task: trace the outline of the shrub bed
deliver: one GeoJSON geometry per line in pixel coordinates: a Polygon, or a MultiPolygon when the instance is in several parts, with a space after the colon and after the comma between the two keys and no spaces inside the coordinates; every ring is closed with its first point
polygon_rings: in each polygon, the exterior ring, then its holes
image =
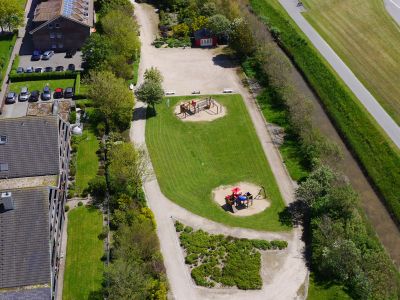
{"type": "Polygon", "coordinates": [[[9,78],[11,82],[18,82],[29,81],[44,80],[65,79],[76,79],[76,77],[81,73],[77,72],[66,71],[64,72],[56,72],[34,73],[23,73],[19,74],[13,73],[10,74],[9,78]]]}
{"type": "Polygon", "coordinates": [[[287,241],[275,240],[271,241],[240,239],[227,236],[209,234],[201,230],[193,231],[193,228],[176,221],[175,228],[179,235],[181,245],[186,251],[185,263],[191,266],[191,276],[197,285],[208,287],[213,287],[218,284],[224,286],[235,286],[242,290],[255,289],[261,289],[262,285],[262,280],[260,275],[261,261],[261,253],[257,250],[268,250],[283,249],[287,247],[287,241]]]}
{"type": "Polygon", "coordinates": [[[298,30],[287,15],[272,3],[266,1],[252,0],[251,4],[256,13],[262,16],[263,20],[275,35],[276,39],[303,73],[319,97],[338,130],[345,139],[365,169],[368,175],[384,198],[387,205],[397,221],[400,222],[400,203],[399,199],[400,189],[400,171],[400,153],[361,105],[358,100],[333,72],[324,60],[306,39],[303,33],[298,30]]]}

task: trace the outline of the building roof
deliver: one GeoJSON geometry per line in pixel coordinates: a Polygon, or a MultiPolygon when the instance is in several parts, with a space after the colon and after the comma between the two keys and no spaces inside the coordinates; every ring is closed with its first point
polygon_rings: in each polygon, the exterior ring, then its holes
{"type": "Polygon", "coordinates": [[[0,142],[0,180],[7,178],[29,177],[51,175],[59,175],[59,144],[58,116],[44,116],[42,117],[27,117],[4,119],[0,119],[0,135],[6,142],[0,142]]]}
{"type": "MultiPolygon", "coordinates": [[[[49,210],[49,188],[45,187],[38,188],[18,189],[14,190],[0,191],[0,193],[10,192],[14,209],[4,211],[2,204],[0,207],[0,289],[16,287],[39,285],[46,285],[51,286],[50,245],[49,210]]],[[[4,193],[0,198],[0,203],[4,197],[4,193]]],[[[0,299],[2,299],[2,294],[0,294],[0,299]]]]}
{"type": "Polygon", "coordinates": [[[4,291],[4,292],[0,290],[0,299],[3,300],[39,300],[37,299],[44,300],[50,300],[51,298],[51,288],[49,287],[37,287],[39,288],[34,287],[36,288],[31,288],[22,290],[18,290],[4,291]]]}
{"type": "MultiPolygon", "coordinates": [[[[52,21],[57,18],[62,16],[78,22],[85,25],[89,26],[93,26],[93,0],[48,0],[48,1],[39,3],[36,7],[34,14],[33,22],[45,22],[45,24],[52,21]]],[[[35,29],[31,32],[33,32],[37,29],[35,29]]],[[[43,24],[39,26],[40,28],[43,24]]]]}
{"type": "Polygon", "coordinates": [[[194,37],[196,40],[199,39],[211,38],[214,37],[214,36],[211,31],[205,28],[198,30],[194,32],[194,37]]]}

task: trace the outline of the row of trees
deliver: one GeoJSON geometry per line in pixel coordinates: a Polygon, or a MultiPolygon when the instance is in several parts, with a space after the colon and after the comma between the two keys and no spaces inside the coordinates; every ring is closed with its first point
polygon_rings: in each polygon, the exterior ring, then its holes
{"type": "Polygon", "coordinates": [[[0,0],[0,27],[2,32],[8,31],[11,32],[24,24],[24,7],[22,7],[19,1],[15,0],[0,0]]]}
{"type": "Polygon", "coordinates": [[[82,55],[88,70],[104,71],[105,70],[113,72],[118,77],[128,80],[133,79],[133,63],[139,59],[140,51],[140,41],[138,35],[138,26],[133,17],[133,5],[127,0],[121,0],[117,1],[100,1],[100,20],[97,26],[97,32],[91,35],[82,50],[82,55]]]}
{"type": "Polygon", "coordinates": [[[359,299],[397,299],[400,295],[400,287],[398,277],[393,265],[374,234],[369,229],[358,205],[358,196],[343,176],[332,171],[341,155],[338,147],[321,134],[311,121],[312,109],[311,102],[296,89],[291,79],[293,70],[291,63],[274,41],[280,34],[273,28],[269,30],[258,18],[249,12],[246,6],[232,0],[216,0],[216,5],[235,26],[236,30],[231,33],[229,46],[235,51],[238,58],[250,65],[258,81],[266,88],[264,92],[277,104],[286,110],[289,121],[291,134],[296,136],[302,158],[307,161],[311,173],[298,189],[297,198],[306,210],[301,212],[308,222],[305,229],[311,238],[312,269],[319,279],[346,285],[352,297],[359,299]]]}

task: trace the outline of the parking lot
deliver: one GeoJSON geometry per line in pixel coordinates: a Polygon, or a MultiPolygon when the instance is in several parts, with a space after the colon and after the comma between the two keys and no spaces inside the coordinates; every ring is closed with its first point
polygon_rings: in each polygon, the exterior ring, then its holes
{"type": "Polygon", "coordinates": [[[54,69],[58,66],[63,66],[66,71],[69,64],[74,64],[77,71],[82,69],[82,58],[80,50],[71,58],[65,58],[65,53],[56,53],[48,60],[31,61],[31,55],[20,55],[20,60],[19,67],[23,67],[25,71],[29,67],[37,68],[40,67],[42,68],[51,67],[54,69]]]}

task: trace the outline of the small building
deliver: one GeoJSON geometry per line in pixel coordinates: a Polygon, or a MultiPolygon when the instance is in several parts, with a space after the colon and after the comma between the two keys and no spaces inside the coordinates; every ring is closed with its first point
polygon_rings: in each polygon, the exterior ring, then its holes
{"type": "Polygon", "coordinates": [[[205,28],[198,30],[194,33],[194,43],[195,47],[216,47],[218,43],[218,39],[217,38],[211,31],[205,28]]]}
{"type": "Polygon", "coordinates": [[[32,22],[32,30],[30,31],[35,49],[43,51],[50,50],[57,52],[62,52],[79,49],[83,46],[87,38],[90,36],[94,22],[93,4],[93,0],[49,0],[40,3],[36,6],[32,22]]]}
{"type": "Polygon", "coordinates": [[[58,116],[28,117],[0,119],[0,299],[41,299],[46,300],[55,299],[57,294],[58,271],[60,258],[63,227],[65,217],[64,210],[67,197],[70,150],[70,138],[71,134],[70,125],[58,116]]]}

